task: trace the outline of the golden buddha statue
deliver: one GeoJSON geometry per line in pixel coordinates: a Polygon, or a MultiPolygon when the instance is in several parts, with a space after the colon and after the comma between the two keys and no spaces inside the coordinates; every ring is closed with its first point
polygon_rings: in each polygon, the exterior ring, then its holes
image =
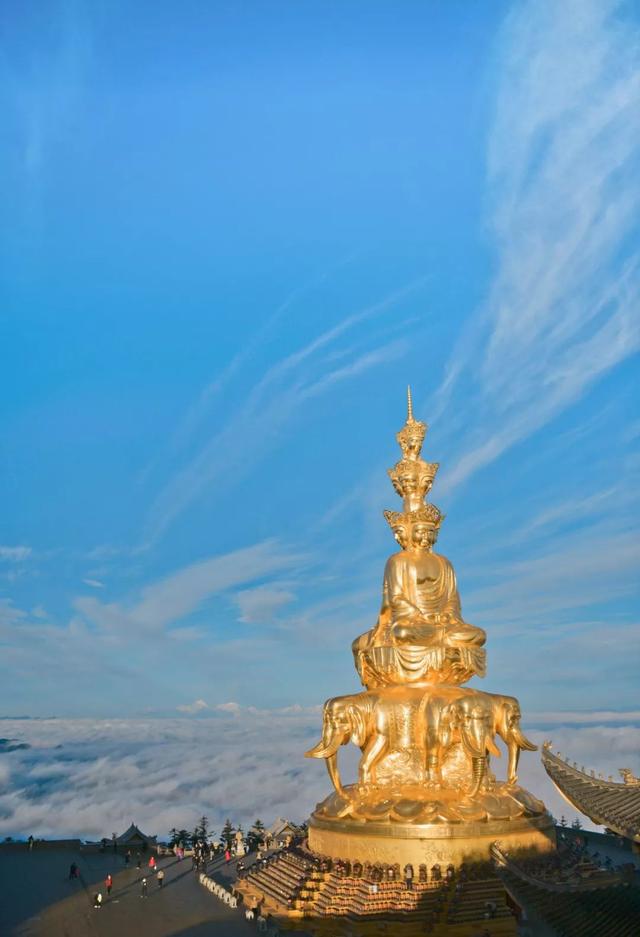
{"type": "Polygon", "coordinates": [[[413,418],[411,398],[409,391],[407,421],[397,436],[404,457],[388,473],[398,494],[403,498],[403,512],[386,511],[385,516],[402,550],[388,559],[384,572],[382,607],[375,627],[355,640],[352,647],[357,669],[363,683],[368,688],[398,684],[463,683],[474,675],[485,676],[485,631],[463,621],[454,569],[447,558],[433,551],[443,517],[436,505],[423,503],[438,469],[438,463],[427,463],[419,457],[427,426],[413,418]]]}
{"type": "Polygon", "coordinates": [[[403,501],[403,510],[384,513],[400,549],[388,558],[384,571],[381,609],[375,626],[352,642],[353,655],[365,691],[332,698],[324,706],[321,739],[306,755],[324,760],[335,791],[316,807],[309,825],[309,846],[320,853],[362,860],[391,862],[462,861],[470,857],[487,859],[490,844],[498,838],[522,848],[545,851],[553,845],[552,822],[542,803],[516,784],[520,751],[536,749],[521,731],[518,699],[463,686],[474,675],[485,675],[485,631],[463,620],[454,569],[448,559],[434,551],[443,516],[436,506],[426,501],[439,465],[423,461],[420,454],[427,426],[414,418],[409,391],[407,421],[396,437],[403,455],[388,475],[403,501]],[[337,756],[341,746],[352,743],[361,750],[356,784],[342,783],[337,756]],[[497,781],[489,760],[500,755],[496,735],[507,749],[506,781],[497,781]]]}

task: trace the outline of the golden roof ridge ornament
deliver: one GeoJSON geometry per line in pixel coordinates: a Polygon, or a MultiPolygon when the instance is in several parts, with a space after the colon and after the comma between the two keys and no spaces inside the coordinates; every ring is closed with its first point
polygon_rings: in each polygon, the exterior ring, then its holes
{"type": "Polygon", "coordinates": [[[520,751],[537,749],[520,730],[520,706],[514,697],[484,692],[464,685],[472,676],[484,677],[486,631],[464,620],[453,564],[434,549],[444,514],[427,500],[439,463],[426,463],[420,456],[428,425],[414,417],[411,387],[407,388],[407,420],[396,436],[403,456],[388,474],[402,502],[402,510],[383,512],[400,548],[388,558],[384,571],[380,611],[372,628],[352,641],[354,661],[364,691],[327,700],[324,707],[322,738],[306,755],[324,759],[336,792],[319,804],[310,821],[309,845],[317,852],[363,861],[426,861],[426,842],[441,839],[437,859],[461,860],[465,854],[460,842],[466,834],[475,843],[468,856],[487,857],[490,838],[514,843],[519,835],[540,849],[550,849],[552,822],[542,803],[516,784],[520,751]],[[338,766],[338,749],[351,741],[362,750],[356,784],[343,785],[338,766]],[[490,767],[490,755],[500,756],[494,737],[499,736],[507,748],[506,781],[497,781],[490,767]],[[482,836],[474,832],[479,822],[484,823],[482,836]]]}

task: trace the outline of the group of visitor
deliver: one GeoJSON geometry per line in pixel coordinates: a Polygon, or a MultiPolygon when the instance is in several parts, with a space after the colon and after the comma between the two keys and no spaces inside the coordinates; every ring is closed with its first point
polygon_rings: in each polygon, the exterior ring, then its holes
{"type": "MultiPolygon", "coordinates": [[[[140,879],[140,897],[144,898],[148,897],[149,877],[154,876],[159,889],[163,889],[165,877],[164,869],[159,868],[156,858],[153,854],[147,862],[148,873],[140,879]]],[[[100,910],[106,900],[102,891],[96,891],[93,895],[93,907],[100,910]]],[[[113,888],[113,875],[109,872],[104,881],[104,889],[107,899],[110,898],[113,888]]],[[[70,866],[69,879],[79,878],[79,868],[74,861],[70,866]]],[[[142,857],[139,851],[136,855],[136,867],[139,872],[142,867],[142,857]]],[[[129,867],[131,860],[131,854],[128,850],[125,856],[125,867],[129,867]]]]}

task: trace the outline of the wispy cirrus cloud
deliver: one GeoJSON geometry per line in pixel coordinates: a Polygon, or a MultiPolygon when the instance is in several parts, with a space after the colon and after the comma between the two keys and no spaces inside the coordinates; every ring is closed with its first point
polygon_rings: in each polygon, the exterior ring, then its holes
{"type": "Polygon", "coordinates": [[[0,562],[3,561],[11,563],[19,563],[29,559],[32,555],[32,548],[27,546],[22,545],[14,546],[0,545],[0,562]]]}
{"type": "Polygon", "coordinates": [[[336,386],[376,368],[386,366],[404,356],[409,347],[407,338],[397,336],[402,330],[402,322],[396,319],[398,306],[426,283],[423,277],[390,294],[381,301],[346,317],[295,351],[277,361],[248,389],[244,390],[242,404],[226,415],[226,420],[169,480],[151,506],[144,541],[153,543],[180,514],[197,500],[211,484],[222,485],[231,478],[237,483],[246,477],[253,464],[272,448],[282,432],[300,412],[305,403],[326,393],[336,386]],[[338,365],[331,357],[340,339],[366,322],[373,322],[394,314],[393,326],[383,329],[383,336],[378,336],[375,329],[366,332],[349,357],[338,365]],[[245,444],[251,439],[250,458],[245,444]]]}
{"type": "Polygon", "coordinates": [[[225,554],[210,557],[182,568],[144,587],[127,602],[102,603],[92,595],[75,599],[75,608],[97,626],[108,631],[120,631],[132,628],[136,630],[160,632],[183,619],[197,609],[205,599],[244,583],[253,582],[281,570],[299,566],[305,559],[300,553],[289,551],[273,539],[225,554]]]}
{"type": "Polygon", "coordinates": [[[547,0],[518,4],[508,16],[497,46],[497,109],[489,140],[488,168],[490,230],[496,242],[496,271],[486,304],[448,362],[446,377],[428,412],[445,414],[452,435],[454,460],[443,474],[440,491],[451,490],[580,399],[598,379],[640,349],[640,256],[637,221],[640,204],[640,141],[635,129],[640,119],[640,45],[636,27],[621,21],[622,6],[614,0],[573,0],[560,4],[547,0]]]}
{"type": "Polygon", "coordinates": [[[293,592],[279,584],[273,584],[240,591],[235,594],[234,598],[240,613],[240,620],[246,623],[263,623],[270,622],[278,612],[295,599],[293,592]]]}

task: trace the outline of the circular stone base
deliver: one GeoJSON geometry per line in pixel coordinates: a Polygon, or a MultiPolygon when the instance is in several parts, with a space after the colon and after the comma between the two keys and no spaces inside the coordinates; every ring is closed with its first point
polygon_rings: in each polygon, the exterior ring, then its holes
{"type": "Polygon", "coordinates": [[[309,821],[309,847],[315,853],[343,860],[404,865],[410,863],[416,867],[424,863],[429,868],[437,863],[444,868],[451,863],[456,867],[464,862],[487,861],[490,857],[490,846],[496,842],[508,853],[531,854],[550,852],[556,849],[555,828],[551,816],[545,812],[542,816],[479,822],[424,824],[390,822],[382,823],[371,822],[365,823],[349,820],[325,820],[313,813],[309,821]]]}

